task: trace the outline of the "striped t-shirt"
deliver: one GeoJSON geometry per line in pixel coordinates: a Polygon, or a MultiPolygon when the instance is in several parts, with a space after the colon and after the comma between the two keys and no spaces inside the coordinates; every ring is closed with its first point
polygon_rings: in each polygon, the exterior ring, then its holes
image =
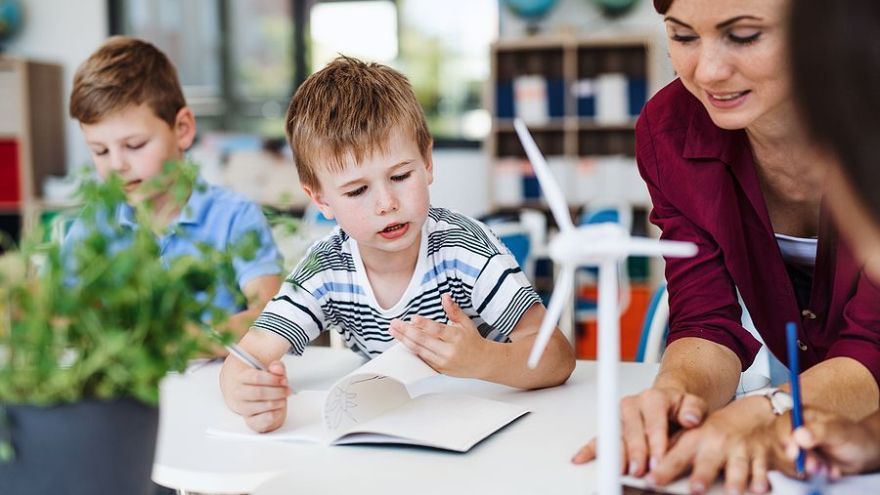
{"type": "Polygon", "coordinates": [[[388,330],[391,319],[409,320],[413,314],[448,324],[441,302],[441,294],[448,293],[477,326],[484,337],[498,341],[505,341],[524,313],[540,299],[510,252],[485,225],[467,216],[440,208],[431,208],[422,230],[418,261],[410,283],[398,302],[392,308],[382,308],[373,295],[356,242],[338,228],[328,236],[314,244],[255,322],[253,327],[274,332],[288,340],[294,353],[301,354],[305,346],[323,331],[331,328],[339,332],[350,349],[372,358],[393,346],[394,340],[388,330]]]}

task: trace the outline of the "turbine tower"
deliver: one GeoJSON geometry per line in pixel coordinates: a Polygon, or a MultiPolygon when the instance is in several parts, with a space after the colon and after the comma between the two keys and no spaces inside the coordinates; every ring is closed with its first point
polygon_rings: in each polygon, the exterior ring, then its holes
{"type": "Polygon", "coordinates": [[[548,251],[551,259],[560,266],[559,275],[527,364],[535,369],[557,324],[564,306],[573,289],[575,269],[580,266],[597,266],[599,274],[598,289],[598,430],[597,449],[599,480],[596,492],[605,495],[618,495],[622,493],[620,481],[621,466],[620,413],[617,399],[619,350],[618,263],[631,255],[648,256],[691,257],[697,253],[697,246],[691,242],[666,241],[632,236],[617,223],[601,223],[574,227],[567,203],[544,158],[522,120],[515,118],[514,127],[533,167],[554,218],[560,231],[549,244],[548,251]]]}

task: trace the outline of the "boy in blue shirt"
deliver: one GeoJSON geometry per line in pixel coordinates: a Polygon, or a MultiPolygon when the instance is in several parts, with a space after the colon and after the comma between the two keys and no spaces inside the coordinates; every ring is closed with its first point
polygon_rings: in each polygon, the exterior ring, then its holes
{"type": "MultiPolygon", "coordinates": [[[[246,308],[236,301],[236,295],[222,287],[215,295],[214,303],[231,315],[224,328],[238,335],[244,333],[280,285],[281,260],[266,220],[258,206],[248,200],[220,187],[212,186],[197,178],[183,207],[172,195],[171,186],[158,188],[153,184],[169,161],[178,165],[195,138],[196,126],[193,112],[186,104],[174,67],[164,54],[149,42],[127,37],[113,37],[108,40],[81,65],[75,74],[70,103],[70,115],[79,122],[99,176],[104,179],[115,173],[123,180],[126,200],[98,224],[113,222],[124,233],[139,228],[135,218],[135,208],[149,205],[162,257],[167,260],[186,255],[199,256],[199,243],[221,251],[227,250],[246,236],[256,234],[260,245],[251,261],[238,258],[233,261],[237,285],[247,302],[246,308]]],[[[64,242],[63,251],[67,256],[88,233],[88,223],[79,218],[73,225],[64,242]]],[[[120,245],[131,241],[123,236],[112,241],[120,245]]]]}
{"type": "Polygon", "coordinates": [[[537,370],[527,369],[526,360],[546,309],[513,257],[487,227],[474,219],[445,209],[430,207],[428,188],[432,181],[431,139],[423,113],[406,78],[389,67],[341,57],[307,79],[290,102],[286,130],[303,188],[325,217],[336,219],[339,227],[326,238],[315,243],[239,344],[269,367],[267,372],[253,369],[230,355],[221,371],[221,387],[228,406],[243,417],[250,428],[264,433],[282,426],[287,414],[287,382],[281,356],[290,349],[297,354],[322,332],[334,326],[349,347],[368,358],[381,353],[400,341],[437,371],[453,376],[477,378],[522,388],[538,388],[562,384],[574,370],[573,350],[557,329],[537,370]]]}

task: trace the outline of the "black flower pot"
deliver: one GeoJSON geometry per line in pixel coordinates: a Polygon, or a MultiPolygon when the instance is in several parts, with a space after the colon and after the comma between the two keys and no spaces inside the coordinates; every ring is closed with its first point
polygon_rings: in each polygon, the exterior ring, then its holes
{"type": "Polygon", "coordinates": [[[150,478],[154,458],[159,418],[158,409],[131,399],[110,401],[83,401],[71,404],[43,407],[27,405],[4,405],[9,438],[15,450],[15,459],[10,463],[0,463],[0,494],[31,495],[55,494],[84,495],[120,494],[133,495],[149,495],[153,488],[150,478]]]}

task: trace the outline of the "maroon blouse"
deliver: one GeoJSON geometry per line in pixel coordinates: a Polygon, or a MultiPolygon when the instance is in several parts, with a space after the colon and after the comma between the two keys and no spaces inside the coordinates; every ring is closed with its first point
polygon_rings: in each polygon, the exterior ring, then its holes
{"type": "Polygon", "coordinates": [[[739,356],[744,370],[752,363],[760,345],[741,325],[741,311],[735,291],[739,290],[754,323],[769,348],[783,363],[787,362],[784,326],[790,320],[798,324],[801,367],[805,369],[831,357],[846,356],[861,362],[880,384],[880,288],[864,276],[850,249],[844,244],[823,208],[819,228],[817,257],[808,309],[801,311],[772,229],[745,130],[724,130],[714,125],[703,106],[677,79],[654,96],[643,110],[636,127],[637,157],[639,169],[654,202],[650,220],[663,230],[661,238],[695,242],[700,250],[695,258],[665,260],[670,304],[670,343],[683,337],[700,337],[728,347],[739,356]]]}

